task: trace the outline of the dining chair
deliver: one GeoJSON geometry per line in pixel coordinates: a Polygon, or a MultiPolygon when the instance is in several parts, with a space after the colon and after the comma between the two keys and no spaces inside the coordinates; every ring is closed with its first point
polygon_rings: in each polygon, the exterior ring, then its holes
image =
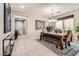
{"type": "Polygon", "coordinates": [[[70,43],[72,40],[72,32],[70,31],[68,31],[66,36],[64,37],[63,41],[65,44],[66,49],[68,47],[66,46],[71,46],[70,43]]]}

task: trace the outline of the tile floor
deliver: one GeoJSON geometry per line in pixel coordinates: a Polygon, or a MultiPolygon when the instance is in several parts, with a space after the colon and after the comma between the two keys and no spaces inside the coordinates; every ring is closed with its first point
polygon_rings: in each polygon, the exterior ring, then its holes
{"type": "MultiPolygon", "coordinates": [[[[12,52],[12,56],[59,56],[47,48],[36,41],[35,38],[31,38],[22,37],[18,38],[15,42],[14,47],[12,52]]],[[[78,52],[76,56],[79,56],[79,54],[78,52]]]]}
{"type": "Polygon", "coordinates": [[[59,56],[53,52],[39,43],[36,41],[35,42],[35,38],[29,38],[24,37],[17,39],[14,45],[13,52],[12,51],[12,56],[59,56]]]}

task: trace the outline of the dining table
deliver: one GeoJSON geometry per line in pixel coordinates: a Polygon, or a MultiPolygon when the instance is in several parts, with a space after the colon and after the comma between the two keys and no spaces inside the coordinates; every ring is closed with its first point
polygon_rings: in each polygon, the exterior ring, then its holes
{"type": "MultiPolygon", "coordinates": [[[[41,32],[40,36],[40,40],[44,40],[46,37],[55,38],[57,43],[56,44],[56,48],[60,48],[62,51],[64,47],[63,48],[63,43],[64,37],[68,34],[64,33],[60,33],[48,32],[41,32]]],[[[50,40],[50,39],[49,38],[49,40],[50,40]]]]}

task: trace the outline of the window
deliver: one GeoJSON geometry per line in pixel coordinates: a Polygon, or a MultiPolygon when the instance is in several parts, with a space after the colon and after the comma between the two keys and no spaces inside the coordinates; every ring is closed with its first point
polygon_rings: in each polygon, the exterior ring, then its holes
{"type": "Polygon", "coordinates": [[[60,20],[56,22],[56,28],[59,29],[63,29],[63,22],[64,21],[60,20]]]}
{"type": "Polygon", "coordinates": [[[73,20],[74,16],[75,15],[68,15],[70,16],[61,17],[63,18],[58,18],[58,21],[56,23],[56,28],[58,28],[66,30],[73,30],[74,28],[74,18],[73,20]]]}
{"type": "Polygon", "coordinates": [[[64,29],[67,30],[73,30],[74,28],[74,22],[73,18],[66,18],[68,19],[64,19],[64,29]]]}

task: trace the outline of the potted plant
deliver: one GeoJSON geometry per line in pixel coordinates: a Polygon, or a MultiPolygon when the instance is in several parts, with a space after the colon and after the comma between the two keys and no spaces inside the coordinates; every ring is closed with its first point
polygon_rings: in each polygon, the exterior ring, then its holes
{"type": "Polygon", "coordinates": [[[79,23],[76,27],[76,31],[78,39],[79,41],[79,23]]]}
{"type": "Polygon", "coordinates": [[[52,32],[52,26],[47,26],[46,28],[47,32],[52,32]]]}

